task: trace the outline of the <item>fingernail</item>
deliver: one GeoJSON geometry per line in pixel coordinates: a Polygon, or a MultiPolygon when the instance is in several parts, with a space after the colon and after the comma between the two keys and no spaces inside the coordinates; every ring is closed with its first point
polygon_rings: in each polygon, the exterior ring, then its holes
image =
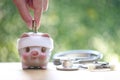
{"type": "Polygon", "coordinates": [[[27,24],[28,28],[28,29],[32,30],[32,24],[30,23],[27,24]]]}
{"type": "Polygon", "coordinates": [[[28,29],[32,30],[32,21],[29,21],[28,23],[27,21],[27,25],[28,29]]]}
{"type": "Polygon", "coordinates": [[[37,26],[39,29],[40,25],[40,22],[37,22],[37,26]]]}

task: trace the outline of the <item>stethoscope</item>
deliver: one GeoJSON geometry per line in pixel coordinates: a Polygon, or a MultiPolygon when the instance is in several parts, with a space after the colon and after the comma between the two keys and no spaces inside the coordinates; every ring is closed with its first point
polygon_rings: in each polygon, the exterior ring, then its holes
{"type": "Polygon", "coordinates": [[[98,51],[92,50],[70,50],[68,51],[57,53],[53,56],[53,64],[56,65],[56,69],[59,70],[69,71],[74,70],[78,70],[80,66],[81,67],[85,67],[82,65],[88,63],[93,63],[99,61],[101,58],[102,60],[103,55],[98,51]]]}

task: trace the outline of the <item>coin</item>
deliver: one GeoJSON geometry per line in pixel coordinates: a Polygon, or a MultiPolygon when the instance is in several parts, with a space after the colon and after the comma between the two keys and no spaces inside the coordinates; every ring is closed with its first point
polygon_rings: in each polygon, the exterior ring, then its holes
{"type": "Polygon", "coordinates": [[[35,33],[39,32],[38,31],[36,24],[36,21],[34,20],[32,20],[32,31],[35,33]]]}

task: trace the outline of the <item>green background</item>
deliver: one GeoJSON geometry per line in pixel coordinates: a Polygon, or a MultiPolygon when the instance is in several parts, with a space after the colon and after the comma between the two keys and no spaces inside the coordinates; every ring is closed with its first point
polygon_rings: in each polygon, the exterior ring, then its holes
{"type": "MultiPolygon", "coordinates": [[[[108,61],[119,62],[120,60],[120,10],[120,0],[50,0],[49,2],[49,6],[48,11],[43,13],[41,21],[41,26],[39,30],[39,32],[43,32],[48,33],[50,34],[54,41],[54,51],[53,49],[52,54],[51,58],[56,53],[66,51],[68,50],[85,49],[97,50],[104,54],[103,60],[108,61]]],[[[31,31],[27,29],[27,27],[23,20],[21,18],[16,7],[13,3],[12,0],[0,0],[0,62],[13,62],[20,61],[20,60],[16,46],[17,46],[17,40],[22,33],[31,31]]]]}

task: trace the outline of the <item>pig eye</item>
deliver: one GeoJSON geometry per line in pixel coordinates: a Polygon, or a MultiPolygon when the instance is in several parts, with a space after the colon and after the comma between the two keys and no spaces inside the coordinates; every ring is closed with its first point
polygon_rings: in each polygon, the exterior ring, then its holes
{"type": "Polygon", "coordinates": [[[25,50],[27,51],[25,52],[27,52],[31,51],[30,50],[29,46],[28,48],[27,46],[25,50]]]}
{"type": "Polygon", "coordinates": [[[46,48],[44,47],[42,47],[41,52],[45,52],[46,50],[46,48]]]}

